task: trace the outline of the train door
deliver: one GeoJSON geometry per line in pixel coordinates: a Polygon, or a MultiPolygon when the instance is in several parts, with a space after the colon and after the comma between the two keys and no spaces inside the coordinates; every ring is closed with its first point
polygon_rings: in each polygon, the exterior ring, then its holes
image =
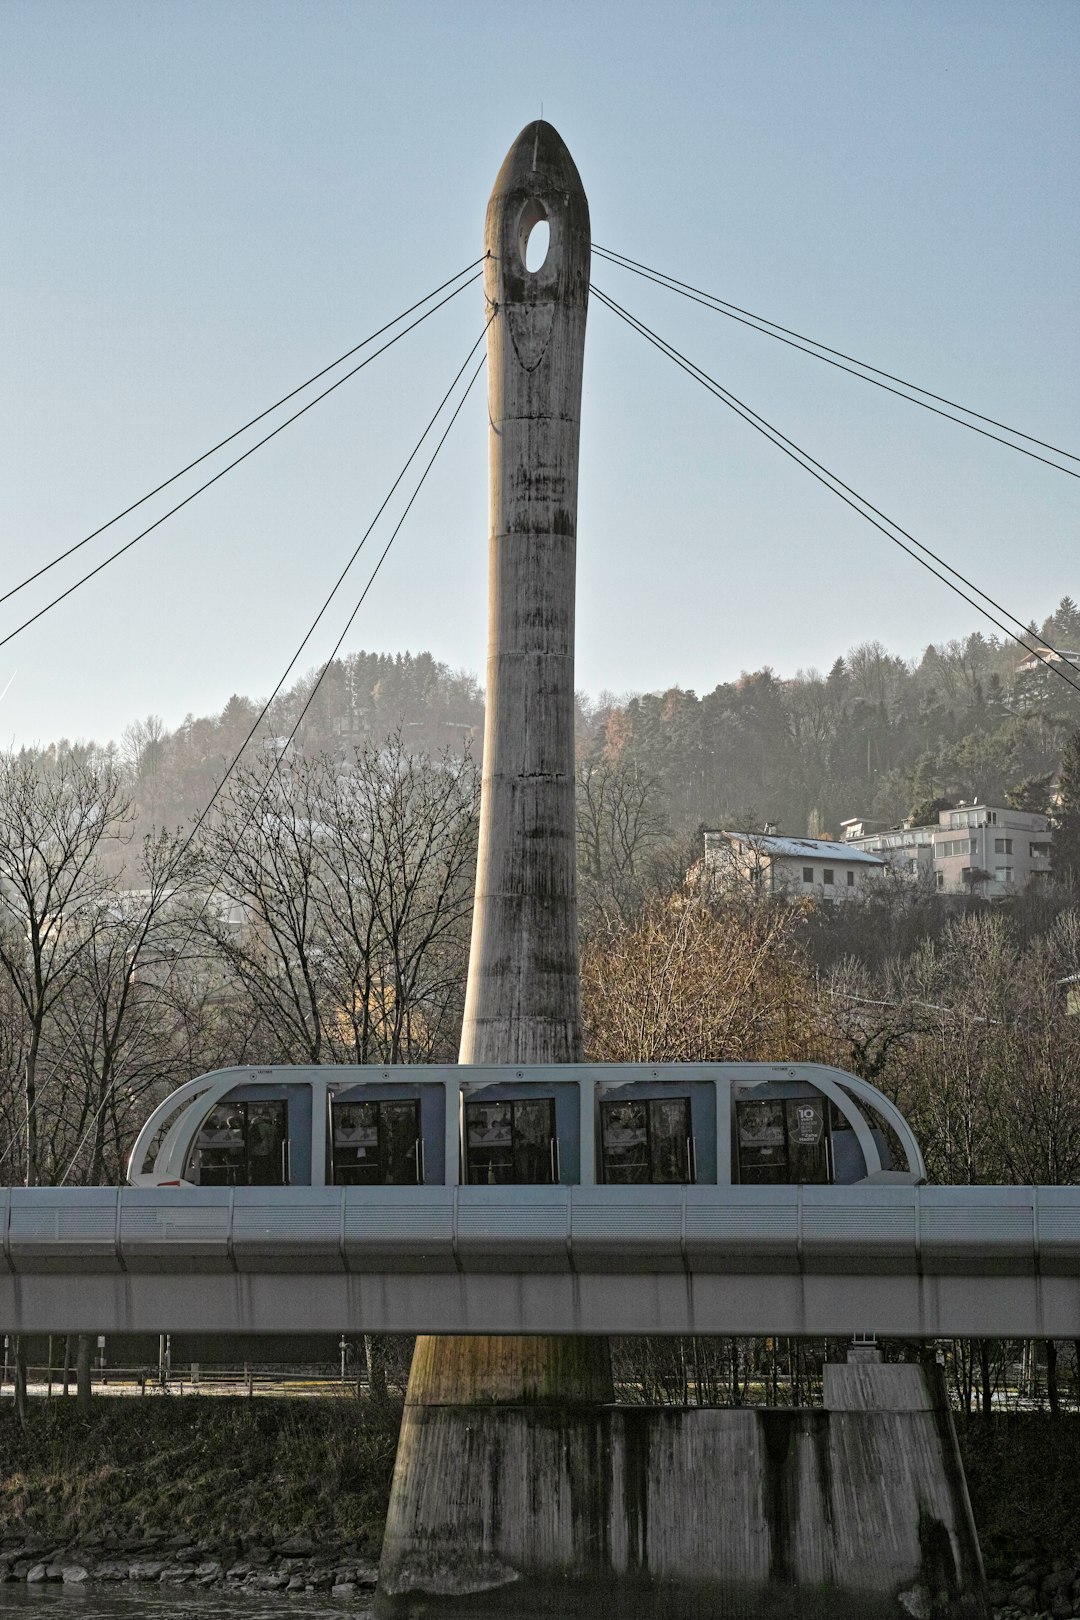
{"type": "Polygon", "coordinates": [[[614,1184],[653,1184],[692,1183],[696,1178],[695,1172],[690,1101],[689,1097],[605,1099],[600,1103],[602,1168],[604,1182],[614,1184]]]}
{"type": "Polygon", "coordinates": [[[818,1095],[741,1100],[736,1103],[739,1179],[742,1184],[831,1184],[828,1120],[825,1097],[818,1095]]]}
{"type": "Polygon", "coordinates": [[[331,1182],[335,1185],[378,1185],[419,1183],[423,1178],[423,1159],[420,1130],[420,1106],[417,1100],[391,1101],[356,1101],[331,1097],[331,1182]]]}
{"type": "Polygon", "coordinates": [[[558,1180],[555,1100],[550,1098],[528,1099],[515,1098],[500,1100],[466,1100],[464,1104],[466,1180],[469,1184],[552,1184],[558,1180]]]}
{"type": "Polygon", "coordinates": [[[211,1110],[196,1137],[186,1178],[201,1186],[280,1186],[288,1184],[288,1138],[286,1101],[226,1101],[211,1110]]]}

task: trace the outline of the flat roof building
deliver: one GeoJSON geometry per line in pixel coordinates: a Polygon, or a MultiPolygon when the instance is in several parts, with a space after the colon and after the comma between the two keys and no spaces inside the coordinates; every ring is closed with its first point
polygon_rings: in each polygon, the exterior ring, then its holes
{"type": "Polygon", "coordinates": [[[1006,807],[961,803],[954,808],[938,812],[938,825],[905,825],[883,831],[866,831],[866,823],[855,817],[844,823],[846,841],[853,847],[882,857],[899,873],[932,882],[937,891],[948,894],[973,893],[995,899],[1049,877],[1052,834],[1047,816],[1006,807]]]}

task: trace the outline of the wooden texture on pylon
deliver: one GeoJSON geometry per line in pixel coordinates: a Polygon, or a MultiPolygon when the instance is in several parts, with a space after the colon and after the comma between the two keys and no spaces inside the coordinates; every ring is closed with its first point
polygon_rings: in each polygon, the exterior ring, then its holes
{"type": "Polygon", "coordinates": [[[407,1394],[407,1405],[595,1405],[613,1401],[607,1339],[581,1336],[444,1336],[424,1336],[417,1340],[407,1394]]]}

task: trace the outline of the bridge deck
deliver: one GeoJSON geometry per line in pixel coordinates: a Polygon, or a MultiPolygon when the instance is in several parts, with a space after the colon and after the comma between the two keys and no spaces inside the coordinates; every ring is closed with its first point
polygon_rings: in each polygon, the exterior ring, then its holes
{"type": "Polygon", "coordinates": [[[32,1332],[200,1330],[250,1332],[282,1331],[817,1334],[1080,1337],[1080,1188],[857,1186],[846,1187],[425,1187],[246,1189],[13,1189],[0,1191],[0,1330],[32,1332]]]}

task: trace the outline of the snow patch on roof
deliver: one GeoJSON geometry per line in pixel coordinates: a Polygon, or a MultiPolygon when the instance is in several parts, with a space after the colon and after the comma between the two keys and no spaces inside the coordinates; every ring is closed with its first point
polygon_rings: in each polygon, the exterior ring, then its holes
{"type": "Polygon", "coordinates": [[[779,835],[724,831],[720,836],[751,848],[762,855],[834,861],[838,863],[859,863],[881,866],[888,864],[882,858],[859,849],[846,842],[794,837],[779,835]]]}

